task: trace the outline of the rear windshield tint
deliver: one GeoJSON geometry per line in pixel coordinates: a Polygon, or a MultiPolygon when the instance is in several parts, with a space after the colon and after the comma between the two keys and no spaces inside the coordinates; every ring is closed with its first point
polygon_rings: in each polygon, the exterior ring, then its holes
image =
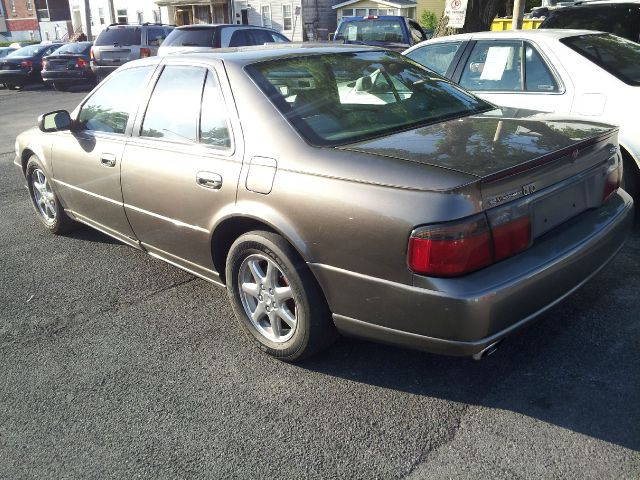
{"type": "Polygon", "coordinates": [[[335,36],[335,40],[342,40],[350,42],[374,42],[397,43],[406,42],[401,21],[397,20],[364,20],[343,22],[340,26],[335,36]]]}
{"type": "Polygon", "coordinates": [[[31,45],[23,47],[10,53],[7,57],[30,57],[36,55],[47,48],[49,46],[45,45],[45,46],[39,44],[37,45],[31,45]]]}
{"type": "Polygon", "coordinates": [[[244,68],[295,129],[313,145],[330,146],[344,144],[489,110],[494,107],[405,57],[391,51],[368,51],[315,55],[281,59],[253,64],[244,68]]]}
{"type": "Polygon", "coordinates": [[[570,7],[552,12],[541,24],[540,28],[567,29],[581,29],[603,31],[636,41],[638,41],[639,26],[637,21],[640,10],[640,6],[618,5],[607,4],[609,5],[595,5],[579,7],[570,7]]]}
{"type": "Polygon", "coordinates": [[[75,54],[88,54],[92,44],[91,42],[80,42],[78,43],[71,43],[63,46],[56,50],[52,55],[75,54]]]}
{"type": "Polygon", "coordinates": [[[219,29],[215,28],[204,29],[204,28],[183,28],[178,29],[174,29],[167,37],[162,44],[163,47],[168,46],[175,46],[186,47],[190,46],[195,47],[217,47],[219,44],[219,29]]]}
{"type": "Polygon", "coordinates": [[[598,34],[594,35],[583,35],[561,39],[561,42],[624,82],[630,85],[636,86],[640,85],[640,44],[609,34],[598,34]]]}
{"type": "Polygon", "coordinates": [[[98,36],[95,42],[96,46],[118,45],[122,46],[135,45],[141,45],[141,32],[140,28],[122,27],[109,27],[101,32],[98,36]]]}

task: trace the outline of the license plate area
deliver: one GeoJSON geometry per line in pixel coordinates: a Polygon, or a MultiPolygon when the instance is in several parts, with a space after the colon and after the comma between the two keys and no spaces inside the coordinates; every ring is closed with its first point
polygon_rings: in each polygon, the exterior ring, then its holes
{"type": "Polygon", "coordinates": [[[115,61],[128,60],[130,50],[119,50],[117,51],[103,51],[100,56],[101,60],[115,61]]]}
{"type": "Polygon", "coordinates": [[[564,222],[586,210],[590,207],[590,203],[587,188],[590,183],[585,178],[580,181],[572,184],[539,200],[535,201],[532,206],[533,236],[535,239],[564,222]]]}

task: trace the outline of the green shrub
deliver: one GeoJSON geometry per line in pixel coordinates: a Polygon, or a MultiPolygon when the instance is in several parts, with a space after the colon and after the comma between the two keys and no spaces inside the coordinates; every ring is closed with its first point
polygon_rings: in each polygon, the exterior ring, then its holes
{"type": "Polygon", "coordinates": [[[438,24],[438,16],[434,12],[427,10],[423,10],[420,19],[419,24],[425,29],[431,30],[435,30],[438,24]]]}

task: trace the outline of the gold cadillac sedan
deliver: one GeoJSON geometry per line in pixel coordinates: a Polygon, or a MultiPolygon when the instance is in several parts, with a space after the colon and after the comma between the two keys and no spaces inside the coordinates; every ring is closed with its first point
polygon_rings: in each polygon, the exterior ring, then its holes
{"type": "Polygon", "coordinates": [[[92,91],[72,113],[57,111],[40,116],[38,127],[21,134],[16,141],[16,167],[26,181],[35,211],[45,228],[59,235],[81,222],[226,289],[241,327],[262,350],[285,361],[297,361],[324,348],[340,333],[444,354],[485,356],[505,337],[528,323],[593,277],[620,250],[632,225],[633,201],[620,187],[622,171],[616,128],[599,123],[555,118],[537,112],[497,108],[407,58],[390,51],[360,46],[287,46],[253,47],[145,59],[124,65],[92,91]]]}

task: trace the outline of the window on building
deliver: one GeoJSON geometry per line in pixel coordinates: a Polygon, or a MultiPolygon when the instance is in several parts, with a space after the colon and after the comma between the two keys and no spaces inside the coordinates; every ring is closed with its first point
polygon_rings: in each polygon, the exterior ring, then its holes
{"type": "Polygon", "coordinates": [[[117,23],[127,23],[128,21],[128,13],[127,9],[118,9],[116,13],[117,15],[117,23]]]}
{"type": "Polygon", "coordinates": [[[104,8],[98,8],[99,20],[100,25],[104,25],[105,21],[104,10],[104,8]]]}
{"type": "Polygon", "coordinates": [[[366,16],[367,14],[367,9],[365,8],[356,8],[355,11],[355,16],[366,16]]]}
{"type": "Polygon", "coordinates": [[[27,10],[32,10],[33,8],[33,1],[31,0],[26,0],[26,4],[27,10]]]}
{"type": "Polygon", "coordinates": [[[16,9],[15,2],[14,0],[10,0],[9,4],[10,8],[13,13],[16,13],[16,9]]]}
{"type": "Polygon", "coordinates": [[[354,16],[354,10],[352,9],[342,9],[342,17],[350,17],[354,16]]]}
{"type": "Polygon", "coordinates": [[[271,12],[270,5],[262,5],[261,8],[262,26],[269,27],[273,26],[272,25],[271,18],[271,12]]]}
{"type": "Polygon", "coordinates": [[[283,4],[282,6],[283,18],[283,30],[288,31],[288,30],[292,30],[292,5],[290,4],[283,4]]]}

